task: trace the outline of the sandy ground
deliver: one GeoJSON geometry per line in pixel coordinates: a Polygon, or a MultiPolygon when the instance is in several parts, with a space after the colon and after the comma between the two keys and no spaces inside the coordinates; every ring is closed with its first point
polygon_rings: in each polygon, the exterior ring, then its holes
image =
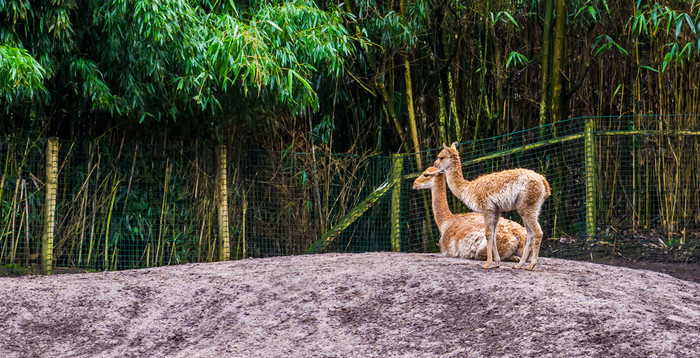
{"type": "Polygon", "coordinates": [[[426,254],[370,253],[313,255],[174,266],[143,270],[65,275],[0,278],[0,357],[415,357],[673,357],[697,357],[700,351],[700,283],[681,280],[662,273],[597,264],[544,258],[534,272],[511,269],[513,262],[491,271],[481,269],[478,262],[426,254]]]}

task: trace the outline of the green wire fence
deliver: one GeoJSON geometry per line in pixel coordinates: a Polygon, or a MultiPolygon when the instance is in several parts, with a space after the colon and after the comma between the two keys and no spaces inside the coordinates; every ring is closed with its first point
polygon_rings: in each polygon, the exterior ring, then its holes
{"type": "MultiPolygon", "coordinates": [[[[57,140],[40,137],[3,136],[0,140],[0,263],[7,272],[52,272],[57,269],[118,270],[186,263],[310,253],[384,251],[437,252],[438,232],[432,217],[429,190],[413,191],[410,184],[437,156],[439,149],[420,152],[423,166],[418,168],[416,154],[354,156],[248,149],[203,142],[131,142],[123,135],[112,134],[90,140],[57,140]]],[[[547,176],[553,195],[545,202],[540,219],[545,236],[540,255],[586,260],[613,254],[631,258],[679,262],[700,262],[700,178],[697,161],[700,156],[700,115],[577,118],[496,137],[458,144],[466,178],[517,167],[529,168],[547,176]]],[[[461,202],[448,193],[452,212],[467,211],[461,202]]],[[[517,213],[504,213],[507,218],[520,222],[517,213]]]]}

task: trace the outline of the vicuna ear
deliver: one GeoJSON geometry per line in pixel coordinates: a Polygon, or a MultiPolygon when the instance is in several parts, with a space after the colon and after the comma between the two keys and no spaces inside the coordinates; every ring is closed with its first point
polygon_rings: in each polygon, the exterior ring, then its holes
{"type": "Polygon", "coordinates": [[[444,149],[449,149],[449,147],[444,143],[442,144],[444,149]]]}
{"type": "Polygon", "coordinates": [[[453,142],[451,148],[455,150],[457,150],[456,146],[457,142],[453,142]]]}

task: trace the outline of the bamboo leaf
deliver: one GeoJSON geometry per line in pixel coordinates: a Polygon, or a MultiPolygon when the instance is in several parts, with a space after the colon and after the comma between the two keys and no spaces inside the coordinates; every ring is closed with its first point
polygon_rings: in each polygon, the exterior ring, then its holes
{"type": "Polygon", "coordinates": [[[658,70],[649,66],[643,65],[639,67],[655,72],[659,73],[658,72],[658,70]]]}
{"type": "Polygon", "coordinates": [[[279,31],[283,31],[282,28],[280,28],[277,24],[270,20],[267,20],[265,21],[279,31]]]}
{"type": "Polygon", "coordinates": [[[693,33],[695,34],[696,33],[696,29],[691,18],[689,14],[685,13],[684,16],[692,32],[693,33]]]}
{"type": "Polygon", "coordinates": [[[623,86],[622,84],[618,84],[618,85],[615,90],[611,98],[611,100],[613,99],[622,88],[623,86]]]}
{"type": "Polygon", "coordinates": [[[594,20],[598,20],[596,18],[596,12],[595,8],[592,7],[594,6],[589,6],[588,9],[588,11],[591,16],[594,20]]]}
{"type": "Polygon", "coordinates": [[[300,74],[295,71],[291,71],[292,73],[309,91],[313,91],[312,87],[310,85],[307,80],[302,77],[301,76],[300,74]]]}
{"type": "Polygon", "coordinates": [[[664,73],[666,69],[671,58],[671,54],[669,51],[664,57],[662,68],[661,72],[664,73]]]}
{"type": "Polygon", "coordinates": [[[531,62],[523,55],[517,52],[513,51],[509,54],[506,65],[506,68],[509,68],[512,63],[517,64],[523,64],[531,62]]]}
{"type": "Polygon", "coordinates": [[[502,11],[502,12],[510,21],[516,28],[519,28],[519,26],[515,19],[513,17],[510,13],[506,11],[502,11]]]}

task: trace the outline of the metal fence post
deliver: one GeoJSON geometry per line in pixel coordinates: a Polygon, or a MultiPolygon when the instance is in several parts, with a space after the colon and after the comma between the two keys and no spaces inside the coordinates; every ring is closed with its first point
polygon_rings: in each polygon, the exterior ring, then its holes
{"type": "Polygon", "coordinates": [[[586,198],[585,202],[586,210],[586,236],[589,241],[595,236],[596,228],[596,196],[595,143],[595,139],[593,131],[593,120],[589,118],[586,120],[584,134],[585,160],[585,176],[586,198]]]}
{"type": "Polygon", "coordinates": [[[392,175],[392,184],[393,188],[391,206],[391,246],[393,252],[401,252],[400,239],[400,218],[401,186],[403,167],[403,155],[399,154],[392,155],[393,162],[392,175]]]}
{"type": "Polygon", "coordinates": [[[54,228],[55,226],[55,216],[58,170],[58,147],[59,143],[57,137],[52,137],[48,139],[46,153],[46,191],[45,204],[44,231],[42,237],[42,270],[44,274],[50,275],[53,271],[54,228]]]}

